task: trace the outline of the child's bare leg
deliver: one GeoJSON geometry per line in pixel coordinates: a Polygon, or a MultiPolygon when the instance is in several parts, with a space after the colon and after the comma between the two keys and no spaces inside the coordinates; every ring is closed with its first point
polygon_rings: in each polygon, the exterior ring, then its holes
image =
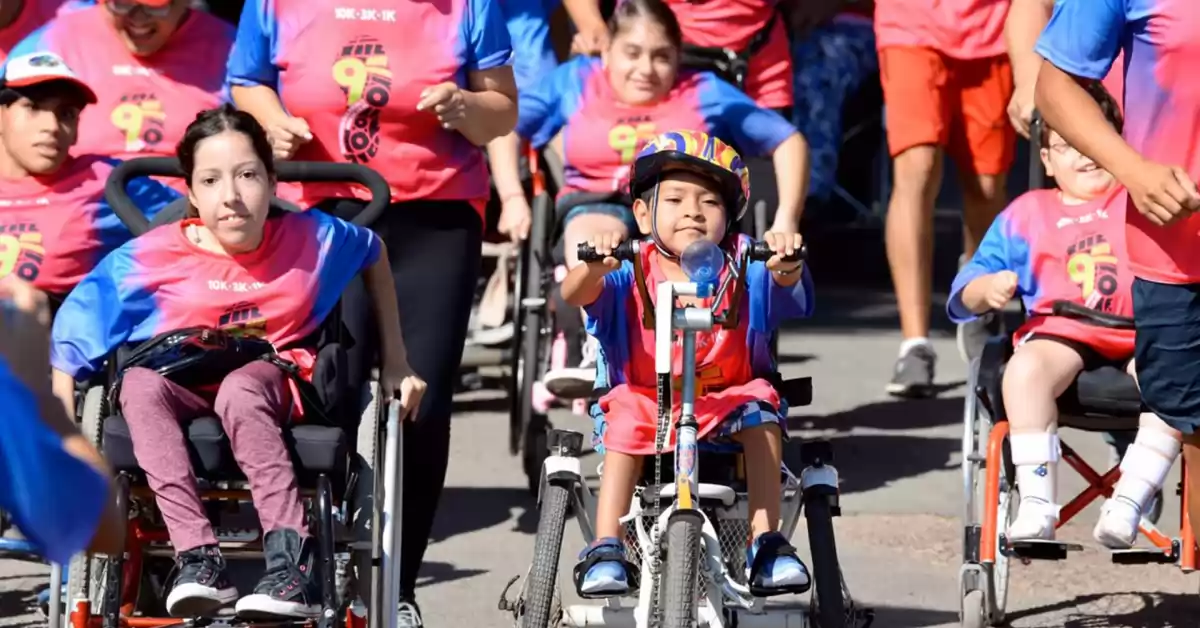
{"type": "MultiPolygon", "coordinates": [[[[1152,413],[1142,413],[1139,420],[1139,427],[1134,443],[1130,445],[1120,465],[1121,475],[1112,497],[1104,504],[1101,517],[1094,530],[1094,538],[1103,545],[1112,549],[1123,549],[1131,547],[1136,539],[1141,516],[1147,509],[1153,496],[1161,489],[1180,451],[1182,435],[1152,413]]],[[[1127,367],[1127,372],[1136,379],[1135,365],[1132,360],[1127,367]]]]}
{"type": "Polygon", "coordinates": [[[732,437],[742,445],[747,478],[751,536],[747,557],[747,567],[751,581],[756,587],[789,592],[803,592],[809,586],[810,580],[807,569],[787,544],[787,539],[777,533],[780,518],[782,439],[781,427],[776,423],[764,423],[738,431],[732,437]],[[763,559],[755,570],[757,553],[763,548],[763,559]]]}
{"type": "Polygon", "coordinates": [[[778,424],[770,423],[743,430],[733,436],[743,447],[747,478],[751,533],[753,537],[777,530],[780,516],[781,482],[782,438],[778,424]]]}
{"type": "Polygon", "coordinates": [[[1008,536],[1012,539],[1052,539],[1057,525],[1059,506],[1056,499],[1056,467],[1061,454],[1057,430],[1057,399],[1073,381],[1083,367],[1083,360],[1077,351],[1062,343],[1047,339],[1033,339],[1019,346],[1007,365],[1002,385],[1005,410],[1009,421],[1011,449],[1021,501],[1016,519],[1009,525],[1008,536]]]}
{"type": "Polygon", "coordinates": [[[584,594],[618,594],[630,589],[629,576],[624,565],[624,548],[619,518],[629,512],[630,506],[637,479],[641,471],[642,457],[606,450],[595,523],[596,539],[581,553],[580,560],[594,560],[593,564],[585,572],[577,586],[584,594]]]}

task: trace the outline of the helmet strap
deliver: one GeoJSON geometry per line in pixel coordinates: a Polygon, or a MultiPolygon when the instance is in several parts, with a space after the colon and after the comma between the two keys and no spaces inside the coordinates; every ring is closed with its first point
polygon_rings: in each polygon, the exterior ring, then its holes
{"type": "Polygon", "coordinates": [[[659,190],[662,180],[662,176],[660,172],[656,177],[653,193],[651,199],[651,233],[652,239],[659,253],[665,257],[672,260],[677,260],[678,256],[667,247],[659,235],[657,228],[657,209],[659,197],[659,190]]]}

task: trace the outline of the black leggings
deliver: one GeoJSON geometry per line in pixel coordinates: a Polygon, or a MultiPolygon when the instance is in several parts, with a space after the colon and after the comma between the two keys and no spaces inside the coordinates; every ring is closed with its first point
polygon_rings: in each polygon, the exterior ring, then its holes
{"type": "MultiPolygon", "coordinates": [[[[403,460],[404,492],[401,593],[408,598],[413,595],[445,480],[449,455],[452,400],[464,349],[481,260],[482,224],[478,213],[469,203],[458,201],[413,201],[392,204],[373,227],[385,243],[396,285],[403,335],[412,368],[429,384],[415,423],[406,423],[403,460]]],[[[357,343],[350,351],[351,381],[364,381],[378,344],[369,300],[361,293],[344,298],[345,324],[357,343]]],[[[362,206],[362,202],[329,200],[319,207],[342,217],[351,216],[362,206]]],[[[362,290],[361,281],[353,289],[362,290]]]]}

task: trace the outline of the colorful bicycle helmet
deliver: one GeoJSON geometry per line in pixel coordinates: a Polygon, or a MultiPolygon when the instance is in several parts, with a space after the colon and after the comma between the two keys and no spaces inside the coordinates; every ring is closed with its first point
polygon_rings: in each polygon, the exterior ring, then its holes
{"type": "Polygon", "coordinates": [[[630,196],[635,199],[656,186],[663,172],[675,169],[691,169],[710,176],[721,186],[730,224],[740,220],[747,209],[750,187],[749,172],[738,153],[731,147],[716,137],[698,131],[678,130],[661,134],[648,142],[639,152],[630,170],[630,196]]]}

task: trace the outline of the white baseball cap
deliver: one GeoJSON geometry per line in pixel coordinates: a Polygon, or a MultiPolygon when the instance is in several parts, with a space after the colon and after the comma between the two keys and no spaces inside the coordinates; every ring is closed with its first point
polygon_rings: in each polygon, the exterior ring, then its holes
{"type": "Polygon", "coordinates": [[[59,55],[47,52],[38,52],[9,58],[5,64],[3,80],[3,87],[9,88],[18,87],[26,87],[52,81],[65,81],[73,84],[83,91],[89,105],[98,102],[95,93],[89,86],[76,76],[59,55]]]}

